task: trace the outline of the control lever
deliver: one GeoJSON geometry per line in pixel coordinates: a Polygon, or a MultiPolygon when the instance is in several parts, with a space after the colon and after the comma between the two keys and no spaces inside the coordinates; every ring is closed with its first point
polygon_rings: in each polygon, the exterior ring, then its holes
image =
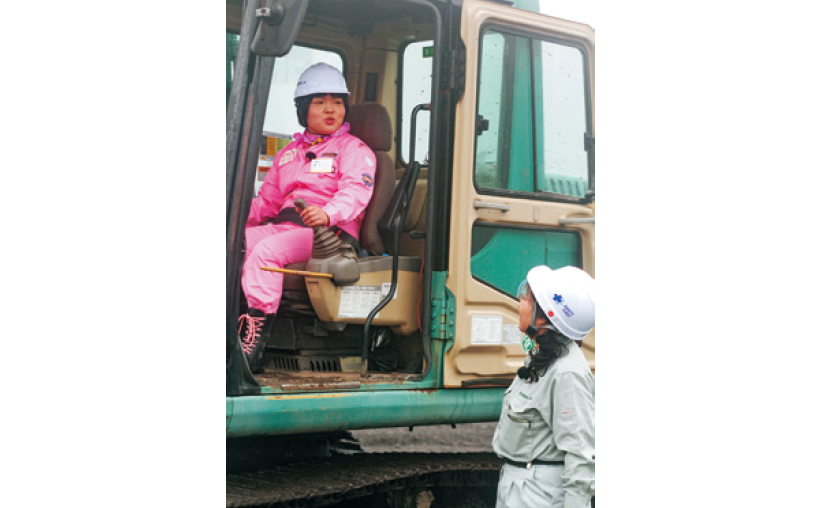
{"type": "MultiPolygon", "coordinates": [[[[308,207],[306,200],[301,198],[298,198],[294,200],[295,207],[299,213],[303,211],[308,207]]],[[[322,231],[317,228],[326,228],[323,226],[314,226],[313,229],[315,233],[315,237],[318,231],[322,231]]]]}
{"type": "MultiPolygon", "coordinates": [[[[340,286],[353,284],[359,280],[360,276],[359,268],[356,261],[357,256],[352,246],[345,243],[337,237],[335,233],[326,226],[314,226],[313,243],[311,257],[306,266],[308,272],[326,274],[330,273],[335,284],[340,286]]],[[[306,209],[308,205],[304,199],[299,198],[294,200],[295,208],[301,212],[306,209]]]]}

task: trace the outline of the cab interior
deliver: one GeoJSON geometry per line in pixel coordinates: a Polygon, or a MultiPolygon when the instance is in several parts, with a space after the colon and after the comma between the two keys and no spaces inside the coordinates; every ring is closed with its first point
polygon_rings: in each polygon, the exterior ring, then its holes
{"type": "MultiPolygon", "coordinates": [[[[385,268],[394,255],[401,256],[406,266],[395,293],[408,301],[404,325],[373,326],[372,350],[378,342],[390,341],[394,359],[381,366],[370,360],[367,376],[357,361],[364,349],[362,320],[322,320],[317,314],[323,289],[313,288],[317,282],[298,275],[285,275],[283,300],[266,355],[266,368],[254,374],[260,384],[276,390],[321,388],[359,382],[400,382],[420,379],[426,370],[420,311],[421,269],[425,255],[428,113],[422,105],[430,104],[433,47],[438,16],[430,6],[397,0],[311,0],[293,50],[274,64],[274,84],[283,72],[295,74],[328,56],[332,65],[341,65],[350,93],[352,131],[385,159],[388,169],[378,171],[374,194],[366,214],[360,239],[369,259],[385,268]],[[398,249],[394,252],[392,235],[379,225],[400,186],[406,187],[398,249]],[[412,112],[416,109],[416,136],[411,140],[412,112]],[[410,175],[411,158],[421,163],[410,175]]],[[[272,86],[261,153],[261,165],[295,133],[269,123],[269,118],[296,119],[292,96],[295,81],[284,80],[278,90],[272,86]]],[[[227,0],[227,61],[239,37],[242,5],[240,1],[227,0]]],[[[304,270],[305,265],[285,267],[304,270]]],[[[385,270],[378,277],[385,284],[385,270]]],[[[389,268],[387,282],[392,281],[389,268]]],[[[263,179],[258,177],[257,190],[263,179]]]]}

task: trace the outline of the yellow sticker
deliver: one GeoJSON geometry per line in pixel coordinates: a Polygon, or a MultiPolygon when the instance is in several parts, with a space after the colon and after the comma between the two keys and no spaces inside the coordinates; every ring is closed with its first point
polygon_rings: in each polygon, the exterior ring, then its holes
{"type": "Polygon", "coordinates": [[[278,148],[278,139],[274,137],[266,137],[266,155],[273,156],[277,154],[278,148]]]}

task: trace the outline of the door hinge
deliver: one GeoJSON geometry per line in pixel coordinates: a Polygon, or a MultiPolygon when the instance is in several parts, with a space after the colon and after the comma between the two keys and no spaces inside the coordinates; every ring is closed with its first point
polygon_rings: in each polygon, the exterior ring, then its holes
{"type": "Polygon", "coordinates": [[[432,306],[431,338],[440,340],[453,341],[455,334],[455,326],[456,314],[453,295],[449,299],[448,295],[445,299],[432,299],[432,306]]]}
{"type": "Polygon", "coordinates": [[[446,85],[447,88],[453,90],[458,91],[457,96],[461,95],[461,91],[465,88],[465,76],[466,54],[464,47],[461,47],[452,51],[449,58],[448,67],[448,81],[446,85]]]}

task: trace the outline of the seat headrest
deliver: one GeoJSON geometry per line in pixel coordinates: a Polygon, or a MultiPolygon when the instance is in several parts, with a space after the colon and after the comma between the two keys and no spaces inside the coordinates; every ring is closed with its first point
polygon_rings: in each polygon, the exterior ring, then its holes
{"type": "Polygon", "coordinates": [[[360,139],[370,148],[375,151],[390,151],[392,144],[392,128],[390,118],[385,107],[380,104],[371,104],[359,104],[350,106],[349,114],[346,121],[350,123],[350,133],[360,139]]]}

